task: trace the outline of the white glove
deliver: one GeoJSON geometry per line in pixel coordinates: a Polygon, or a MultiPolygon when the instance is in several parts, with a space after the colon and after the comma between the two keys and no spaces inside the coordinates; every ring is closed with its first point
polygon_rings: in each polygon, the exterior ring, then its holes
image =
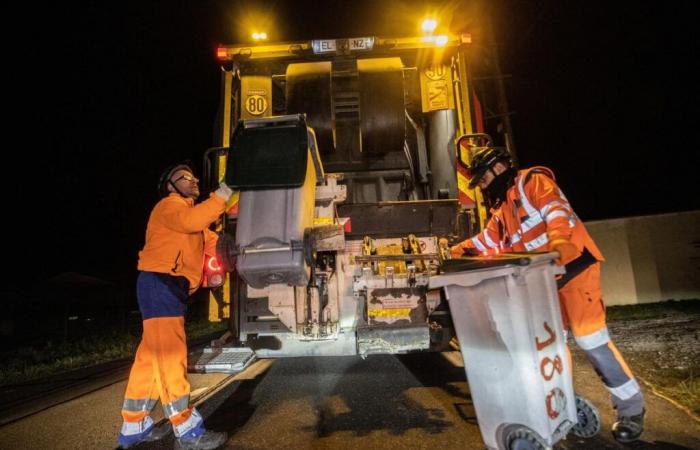
{"type": "Polygon", "coordinates": [[[228,202],[233,192],[224,182],[221,182],[218,189],[215,190],[215,194],[225,201],[226,202],[228,202]]]}

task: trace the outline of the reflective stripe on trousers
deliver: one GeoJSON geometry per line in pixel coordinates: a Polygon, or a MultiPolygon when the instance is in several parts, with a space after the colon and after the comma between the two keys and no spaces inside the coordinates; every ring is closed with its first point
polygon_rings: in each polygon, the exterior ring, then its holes
{"type": "MultiPolygon", "coordinates": [[[[178,438],[187,433],[198,427],[203,423],[203,419],[199,413],[195,408],[190,408],[190,413],[185,420],[177,424],[173,422],[173,428],[175,436],[178,438]]],[[[171,420],[172,423],[172,417],[171,420]]]]}
{"type": "Polygon", "coordinates": [[[182,412],[186,411],[189,405],[189,395],[185,395],[169,403],[163,404],[163,409],[165,416],[169,418],[182,413],[182,412]]]}
{"type": "Polygon", "coordinates": [[[141,412],[150,412],[156,404],[157,399],[146,398],[144,399],[132,399],[126,398],[123,403],[122,410],[136,413],[141,412]]]}
{"type": "Polygon", "coordinates": [[[147,415],[144,419],[137,422],[130,422],[124,421],[121,428],[120,433],[125,436],[131,436],[142,433],[146,430],[153,425],[153,421],[151,417],[147,415]]]}

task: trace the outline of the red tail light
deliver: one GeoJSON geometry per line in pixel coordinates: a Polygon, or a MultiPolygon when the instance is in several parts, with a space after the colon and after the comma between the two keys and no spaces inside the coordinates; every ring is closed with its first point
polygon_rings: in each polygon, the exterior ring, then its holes
{"type": "Polygon", "coordinates": [[[208,271],[215,272],[220,272],[223,270],[222,269],[217,259],[218,258],[211,256],[213,257],[209,257],[207,263],[207,267],[208,271]]]}
{"type": "Polygon", "coordinates": [[[215,288],[219,287],[224,284],[225,275],[224,271],[221,265],[218,261],[216,257],[212,256],[207,256],[205,260],[204,268],[203,287],[211,288],[215,288]]]}

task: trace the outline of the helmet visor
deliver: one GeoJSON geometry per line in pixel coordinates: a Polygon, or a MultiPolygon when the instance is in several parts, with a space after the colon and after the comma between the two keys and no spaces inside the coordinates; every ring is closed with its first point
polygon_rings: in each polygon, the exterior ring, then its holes
{"type": "Polygon", "coordinates": [[[474,167],[468,170],[469,183],[468,184],[469,189],[475,189],[479,183],[482,178],[486,173],[489,169],[489,166],[485,166],[481,165],[483,166],[474,167]]]}

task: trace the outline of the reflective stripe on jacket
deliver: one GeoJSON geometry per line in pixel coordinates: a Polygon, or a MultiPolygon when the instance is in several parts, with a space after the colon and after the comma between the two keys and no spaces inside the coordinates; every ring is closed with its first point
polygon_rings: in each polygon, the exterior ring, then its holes
{"type": "Polygon", "coordinates": [[[189,280],[190,295],[200,286],[205,254],[215,255],[215,248],[218,236],[207,227],[224,212],[225,202],[217,195],[211,194],[210,198],[196,205],[192,199],[185,198],[176,193],[172,193],[158,202],[151,213],[147,226],[145,247],[139,253],[138,269],[142,271],[166,273],[176,276],[184,276],[189,280]]]}
{"type": "Polygon", "coordinates": [[[482,254],[494,254],[504,252],[548,251],[550,242],[563,239],[571,241],[582,252],[585,246],[597,261],[605,260],[600,251],[574,212],[565,196],[554,180],[554,174],[550,169],[543,167],[535,167],[519,171],[513,186],[506,192],[506,199],[499,207],[492,211],[492,215],[483,231],[460,244],[464,249],[475,250],[482,254]]]}

